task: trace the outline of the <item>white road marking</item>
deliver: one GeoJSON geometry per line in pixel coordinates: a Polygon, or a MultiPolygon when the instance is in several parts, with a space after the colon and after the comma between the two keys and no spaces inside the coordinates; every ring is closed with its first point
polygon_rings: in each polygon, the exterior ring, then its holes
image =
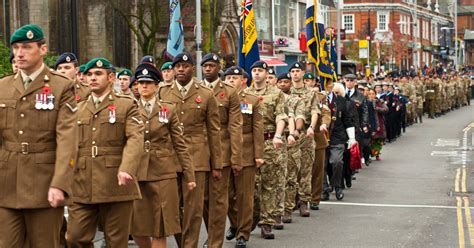
{"type": "MultiPolygon", "coordinates": [[[[445,209],[456,209],[457,207],[456,206],[452,206],[432,205],[413,205],[407,204],[409,205],[403,204],[385,204],[365,203],[344,202],[320,202],[321,205],[330,205],[351,206],[358,206],[377,207],[381,207],[402,208],[424,208],[445,209]]],[[[474,209],[474,207],[469,207],[470,209],[474,209]]]]}

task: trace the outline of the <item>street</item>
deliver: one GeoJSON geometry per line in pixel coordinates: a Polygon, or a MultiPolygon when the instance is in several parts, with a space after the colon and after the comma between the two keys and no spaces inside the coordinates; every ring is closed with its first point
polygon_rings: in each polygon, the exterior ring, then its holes
{"type": "MultiPolygon", "coordinates": [[[[471,105],[449,113],[437,119],[424,119],[424,123],[408,127],[405,134],[394,143],[386,145],[382,151],[382,161],[374,161],[369,167],[365,167],[358,173],[351,189],[345,191],[345,198],[338,202],[332,194],[330,201],[322,203],[319,211],[311,211],[311,218],[301,218],[294,211],[292,224],[285,224],[285,229],[281,231],[275,230],[275,240],[265,240],[261,238],[259,227],[252,234],[247,247],[467,247],[474,246],[474,228],[469,205],[472,197],[473,179],[472,167],[474,134],[474,107],[471,105]]],[[[203,225],[201,231],[200,248],[207,237],[203,225]]],[[[234,247],[235,241],[225,240],[224,247],[234,247]]],[[[168,247],[176,247],[173,237],[168,239],[168,247]]]]}

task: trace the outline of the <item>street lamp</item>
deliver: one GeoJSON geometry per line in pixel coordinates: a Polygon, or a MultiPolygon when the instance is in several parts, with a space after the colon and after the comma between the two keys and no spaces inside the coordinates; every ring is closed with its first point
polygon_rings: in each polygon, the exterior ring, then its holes
{"type": "Polygon", "coordinates": [[[455,57],[454,62],[455,70],[458,71],[458,45],[457,28],[455,27],[441,27],[440,31],[441,30],[455,30],[455,57]]]}

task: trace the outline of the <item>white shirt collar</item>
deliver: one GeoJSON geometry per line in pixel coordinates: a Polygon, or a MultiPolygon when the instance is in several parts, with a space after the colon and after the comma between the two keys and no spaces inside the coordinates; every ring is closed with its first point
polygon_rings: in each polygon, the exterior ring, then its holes
{"type": "Polygon", "coordinates": [[[106,97],[110,94],[110,91],[107,92],[101,96],[99,97],[98,97],[93,94],[92,95],[93,101],[94,103],[98,100],[97,99],[101,102],[99,103],[102,103],[106,97]]]}
{"type": "Polygon", "coordinates": [[[212,88],[216,87],[217,84],[219,80],[219,79],[218,77],[215,81],[212,82],[208,82],[205,78],[204,81],[206,86],[212,85],[212,88]]]}
{"type": "Polygon", "coordinates": [[[185,86],[183,86],[176,81],[176,85],[177,85],[179,91],[183,88],[185,88],[187,93],[188,91],[189,93],[189,89],[190,90],[193,83],[193,82],[192,78],[191,81],[185,86]]]}
{"type": "Polygon", "coordinates": [[[34,72],[30,75],[26,75],[26,73],[24,71],[20,70],[21,75],[23,80],[24,81],[26,77],[29,77],[32,81],[33,82],[39,75],[44,69],[45,67],[44,62],[41,67],[36,71],[34,72]]]}
{"type": "Polygon", "coordinates": [[[147,101],[145,99],[141,98],[140,100],[143,106],[145,106],[146,103],[149,102],[153,108],[154,104],[155,106],[156,101],[156,97],[153,97],[153,98],[147,101]]]}

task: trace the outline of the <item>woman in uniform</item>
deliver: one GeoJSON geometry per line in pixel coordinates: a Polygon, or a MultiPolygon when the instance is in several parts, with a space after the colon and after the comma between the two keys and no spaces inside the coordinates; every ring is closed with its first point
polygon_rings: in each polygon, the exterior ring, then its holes
{"type": "Polygon", "coordinates": [[[143,198],[134,202],[131,233],[134,239],[140,248],[151,248],[166,247],[166,237],[176,234],[181,232],[179,213],[179,201],[176,170],[176,164],[180,164],[188,187],[192,191],[196,186],[192,162],[182,135],[182,131],[174,105],[171,103],[158,100],[156,94],[158,83],[162,80],[160,72],[153,66],[148,64],[142,64],[137,67],[135,76],[138,83],[140,98],[138,102],[140,113],[145,126],[144,143],[144,152],[138,172],[139,187],[143,198]]]}

